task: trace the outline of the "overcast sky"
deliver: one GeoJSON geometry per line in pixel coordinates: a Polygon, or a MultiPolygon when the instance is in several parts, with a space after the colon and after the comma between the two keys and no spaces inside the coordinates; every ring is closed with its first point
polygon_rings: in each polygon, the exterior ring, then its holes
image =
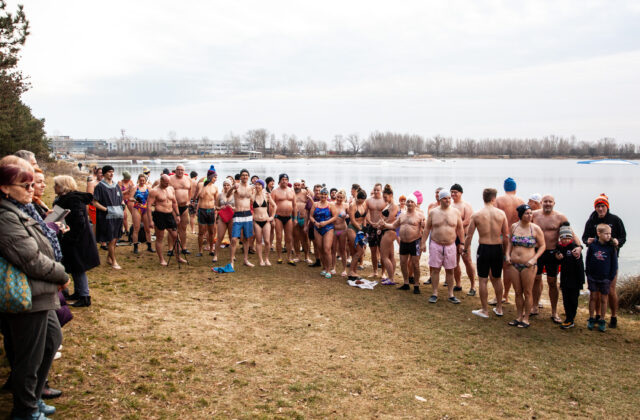
{"type": "Polygon", "coordinates": [[[253,127],[329,141],[336,134],[368,134],[375,130],[458,137],[540,137],[551,134],[594,140],[607,136],[622,142],[640,142],[640,1],[398,1],[203,1],[111,1],[29,0],[24,7],[31,24],[31,34],[23,51],[20,67],[30,76],[33,88],[24,98],[37,116],[46,118],[47,133],[83,138],[119,137],[121,127],[137,138],[167,138],[170,130],[182,137],[219,139],[231,132],[242,134],[253,127]]]}

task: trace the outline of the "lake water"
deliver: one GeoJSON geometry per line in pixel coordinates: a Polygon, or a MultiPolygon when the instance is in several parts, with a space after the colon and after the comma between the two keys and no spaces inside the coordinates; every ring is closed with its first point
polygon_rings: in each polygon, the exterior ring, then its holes
{"type": "MultiPolygon", "coordinates": [[[[330,159],[324,158],[279,160],[266,159],[252,160],[230,159],[209,161],[199,160],[183,161],[188,173],[193,170],[203,177],[210,164],[214,163],[219,176],[218,183],[222,184],[221,177],[238,173],[243,167],[262,178],[272,175],[276,180],[279,173],[286,172],[292,181],[297,178],[305,179],[307,186],[322,182],[329,187],[344,188],[348,193],[352,183],[359,183],[368,193],[376,182],[391,184],[396,198],[419,189],[424,194],[426,204],[433,201],[435,188],[440,186],[449,188],[455,182],[464,187],[464,198],[476,209],[482,206],[482,189],[493,186],[502,194],[504,178],[511,176],[517,181],[517,194],[525,200],[533,193],[550,194],[555,196],[556,210],[566,214],[577,233],[581,236],[586,221],[593,209],[593,201],[601,193],[606,193],[609,197],[612,212],[622,218],[625,224],[628,240],[621,252],[620,269],[621,274],[640,274],[640,219],[634,218],[635,206],[639,204],[640,165],[590,164],[579,164],[573,160],[514,160],[452,159],[442,160],[420,159],[330,159]]],[[[129,170],[135,178],[144,165],[152,171],[151,178],[156,179],[164,167],[175,168],[176,161],[144,161],[137,164],[111,162],[116,169],[116,178],[120,179],[123,170],[129,170]]]]}

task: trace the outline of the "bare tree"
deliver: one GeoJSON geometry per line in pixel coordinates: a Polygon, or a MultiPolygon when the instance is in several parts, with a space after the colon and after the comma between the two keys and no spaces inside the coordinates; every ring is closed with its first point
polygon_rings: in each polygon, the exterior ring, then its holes
{"type": "Polygon", "coordinates": [[[267,129],[258,129],[250,130],[245,134],[245,138],[249,143],[252,149],[252,150],[264,152],[266,147],[266,142],[268,135],[267,129]]]}
{"type": "Polygon", "coordinates": [[[344,150],[344,145],[345,141],[342,135],[339,134],[334,136],[333,143],[334,150],[339,154],[342,154],[344,150]]]}
{"type": "Polygon", "coordinates": [[[358,135],[358,134],[353,133],[355,134],[352,134],[348,135],[346,139],[349,144],[350,145],[352,154],[356,155],[361,152],[362,145],[362,141],[358,135]]]}

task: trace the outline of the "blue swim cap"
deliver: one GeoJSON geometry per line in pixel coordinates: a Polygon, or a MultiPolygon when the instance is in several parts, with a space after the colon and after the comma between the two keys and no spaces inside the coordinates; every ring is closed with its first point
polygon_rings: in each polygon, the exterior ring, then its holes
{"type": "Polygon", "coordinates": [[[516,189],[516,183],[514,179],[510,177],[504,180],[504,191],[508,192],[517,190],[516,189]]]}

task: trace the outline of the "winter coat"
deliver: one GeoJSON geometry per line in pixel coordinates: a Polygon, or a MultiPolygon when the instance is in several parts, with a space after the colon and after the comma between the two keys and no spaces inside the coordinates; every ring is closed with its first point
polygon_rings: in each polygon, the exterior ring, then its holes
{"type": "Polygon", "coordinates": [[[45,311],[59,308],[58,286],[63,285],[68,281],[68,277],[62,264],[55,261],[53,250],[49,241],[42,231],[38,223],[19,209],[12,202],[2,199],[0,205],[0,255],[21,271],[27,276],[32,295],[32,307],[31,312],[45,311]]]}
{"type": "Polygon", "coordinates": [[[100,261],[95,238],[89,222],[86,206],[92,202],[93,198],[92,194],[84,192],[73,191],[58,197],[53,203],[71,212],[66,216],[65,221],[70,230],[60,236],[60,243],[63,255],[62,262],[67,272],[72,273],[82,273],[100,265],[100,261]]]}

